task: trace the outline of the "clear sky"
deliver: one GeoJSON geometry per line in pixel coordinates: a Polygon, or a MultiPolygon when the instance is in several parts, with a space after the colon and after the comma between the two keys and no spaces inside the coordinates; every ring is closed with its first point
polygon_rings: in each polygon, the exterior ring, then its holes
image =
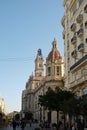
{"type": "Polygon", "coordinates": [[[16,110],[19,111],[21,110],[21,100],[22,90],[24,90],[27,81],[32,72],[35,68],[34,60],[35,60],[37,54],[37,50],[41,47],[44,58],[46,58],[52,47],[52,44],[51,44],[55,37],[58,42],[58,49],[60,50],[62,57],[64,54],[64,46],[62,37],[62,33],[63,29],[61,24],[61,20],[63,16],[64,11],[63,6],[63,0],[0,0],[0,97],[4,98],[6,106],[6,111],[9,112],[16,110]]]}

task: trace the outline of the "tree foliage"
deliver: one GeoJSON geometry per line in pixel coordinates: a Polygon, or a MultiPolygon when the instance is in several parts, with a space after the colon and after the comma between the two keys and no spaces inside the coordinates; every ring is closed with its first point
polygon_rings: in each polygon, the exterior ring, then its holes
{"type": "Polygon", "coordinates": [[[43,95],[40,95],[39,98],[39,104],[47,109],[51,111],[56,111],[57,113],[57,124],[58,122],[58,112],[61,111],[65,114],[63,115],[68,114],[71,120],[72,116],[76,116],[75,117],[79,115],[83,115],[85,117],[87,113],[87,95],[86,95],[79,97],[75,95],[75,94],[70,91],[65,90],[58,88],[57,88],[54,90],[50,88],[49,88],[47,92],[43,95]]]}
{"type": "Polygon", "coordinates": [[[20,114],[16,114],[15,117],[16,120],[19,120],[20,118],[20,114]]]}
{"type": "Polygon", "coordinates": [[[66,102],[68,106],[68,101],[72,98],[74,98],[74,95],[71,91],[63,90],[59,88],[57,88],[54,90],[50,88],[49,88],[47,92],[43,95],[40,95],[39,98],[39,103],[40,105],[45,107],[49,109],[49,110],[53,110],[57,111],[62,110],[63,111],[64,109],[67,111],[69,110],[67,108],[65,109],[66,105],[66,102]]]}
{"type": "Polygon", "coordinates": [[[33,114],[30,112],[25,112],[25,119],[28,120],[33,119],[33,114]]]}

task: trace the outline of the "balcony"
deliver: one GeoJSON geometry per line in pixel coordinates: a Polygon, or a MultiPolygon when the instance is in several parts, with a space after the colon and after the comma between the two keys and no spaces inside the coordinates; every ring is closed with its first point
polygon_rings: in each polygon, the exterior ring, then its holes
{"type": "Polygon", "coordinates": [[[77,42],[77,37],[75,36],[73,36],[72,40],[71,38],[71,43],[74,44],[77,42]]]}
{"type": "Polygon", "coordinates": [[[71,31],[75,31],[76,29],[76,23],[73,23],[71,26],[71,31]]]}
{"type": "Polygon", "coordinates": [[[87,28],[87,20],[85,23],[85,27],[87,28]]]}
{"type": "Polygon", "coordinates": [[[78,50],[82,52],[83,50],[84,52],[84,43],[82,43],[78,46],[78,50]]]}
{"type": "Polygon", "coordinates": [[[79,85],[79,86],[85,84],[83,83],[87,83],[87,75],[84,75],[78,79],[73,81],[73,82],[70,83],[71,88],[75,87],[79,85]]]}
{"type": "Polygon", "coordinates": [[[63,27],[65,27],[65,16],[63,16],[61,22],[63,27]]]}
{"type": "Polygon", "coordinates": [[[74,64],[70,67],[70,70],[73,71],[87,63],[87,54],[84,56],[74,64]]]}
{"type": "Polygon", "coordinates": [[[84,8],[84,12],[87,13],[87,4],[84,8]]]}
{"type": "Polygon", "coordinates": [[[76,20],[77,20],[78,23],[81,23],[83,20],[83,14],[79,14],[79,15],[76,20]]]}
{"type": "Polygon", "coordinates": [[[62,36],[64,40],[65,38],[65,29],[62,33],[62,36]]]}
{"type": "Polygon", "coordinates": [[[76,58],[77,57],[77,53],[76,48],[71,54],[73,58],[76,58]]]}
{"type": "Polygon", "coordinates": [[[83,28],[80,28],[78,32],[77,31],[77,36],[80,37],[82,36],[84,31],[83,28]]]}

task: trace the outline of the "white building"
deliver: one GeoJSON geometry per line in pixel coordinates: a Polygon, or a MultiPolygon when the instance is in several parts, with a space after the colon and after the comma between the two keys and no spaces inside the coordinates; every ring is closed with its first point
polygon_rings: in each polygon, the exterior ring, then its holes
{"type": "Polygon", "coordinates": [[[87,0],[64,0],[64,2],[63,4],[65,9],[63,18],[62,19],[62,24],[64,29],[63,33],[64,45],[64,54],[65,72],[65,87],[69,88],[80,96],[84,94],[87,94],[87,0]]]}
{"type": "Polygon", "coordinates": [[[43,95],[47,91],[49,87],[53,89],[55,89],[57,87],[63,88],[64,86],[63,78],[64,74],[64,63],[61,55],[58,49],[57,48],[57,44],[58,44],[56,40],[54,38],[54,41],[52,43],[52,49],[48,55],[46,59],[45,68],[46,66],[46,75],[44,75],[44,58],[43,58],[41,49],[38,50],[37,55],[35,61],[35,74],[33,74],[30,76],[28,81],[27,81],[25,90],[23,90],[22,95],[22,111],[29,111],[33,113],[34,117],[34,119],[41,120],[46,120],[54,122],[56,122],[56,113],[54,112],[52,112],[52,114],[48,111],[44,111],[43,107],[40,107],[38,104],[38,99],[39,95],[43,95]]]}

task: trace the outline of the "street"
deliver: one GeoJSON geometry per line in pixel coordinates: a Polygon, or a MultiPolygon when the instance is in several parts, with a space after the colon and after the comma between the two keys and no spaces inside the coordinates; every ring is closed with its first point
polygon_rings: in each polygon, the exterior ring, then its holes
{"type": "MultiPolygon", "coordinates": [[[[55,128],[51,128],[53,129],[49,128],[41,128],[37,125],[39,124],[32,124],[31,128],[29,124],[28,123],[24,129],[25,130],[35,130],[35,128],[40,128],[40,130],[55,130],[55,128]]],[[[12,126],[7,125],[9,126],[5,127],[0,127],[0,130],[13,130],[12,126]]],[[[22,130],[22,129],[19,125],[18,127],[17,125],[16,130],[22,130]]]]}
{"type": "MultiPolygon", "coordinates": [[[[28,123],[24,129],[25,130],[35,130],[35,128],[38,128],[36,127],[41,128],[37,125],[39,124],[32,124],[31,128],[28,123]]],[[[0,130],[13,130],[12,126],[8,126],[6,127],[0,127],[0,130]]],[[[16,130],[22,130],[20,126],[18,126],[17,125],[16,130]]]]}

